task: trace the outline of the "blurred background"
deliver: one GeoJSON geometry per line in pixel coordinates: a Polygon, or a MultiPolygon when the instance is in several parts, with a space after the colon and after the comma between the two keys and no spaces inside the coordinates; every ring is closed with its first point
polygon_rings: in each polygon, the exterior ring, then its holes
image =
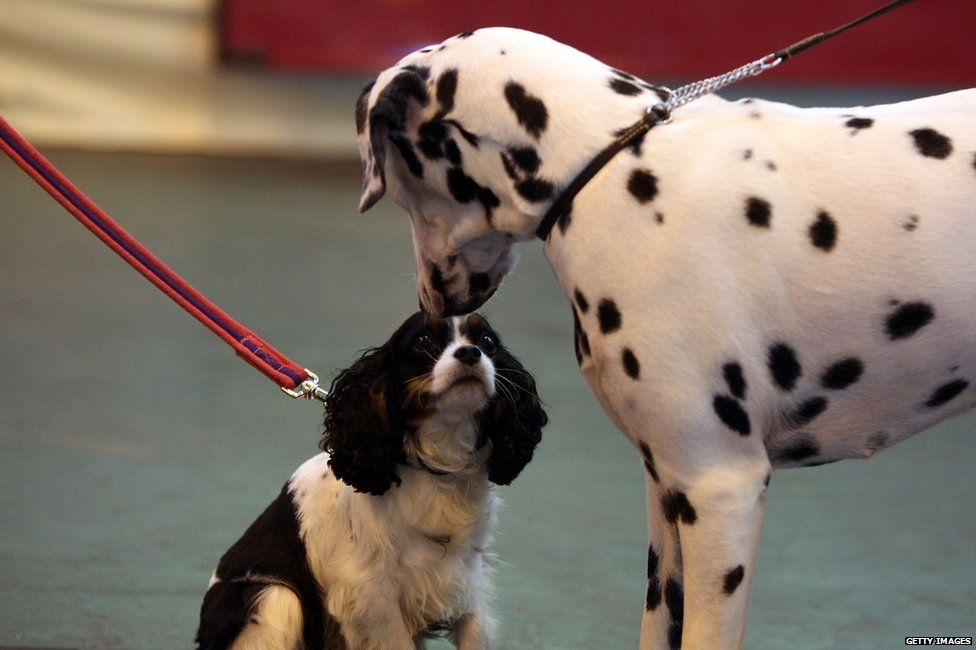
{"type": "MultiPolygon", "coordinates": [[[[105,210],[211,299],[287,354],[327,377],[353,360],[357,350],[382,342],[416,306],[408,219],[388,200],[364,216],[356,216],[359,183],[353,114],[354,99],[370,77],[410,51],[480,26],[507,25],[543,32],[656,83],[676,84],[719,73],[872,10],[881,0],[604,3],[274,0],[0,0],[0,113],[105,210]]],[[[295,467],[315,452],[322,419],[317,404],[291,402],[95,240],[10,162],[0,159],[0,636],[0,647],[178,648],[191,646],[201,596],[216,560],[276,494],[295,467]]],[[[972,635],[976,627],[976,493],[971,466],[975,418],[967,414],[872,459],[774,475],[745,644],[751,648],[901,647],[907,635],[972,635]]],[[[538,245],[528,243],[520,266],[483,311],[537,379],[552,418],[536,460],[512,487],[503,489],[497,607],[501,648],[629,648],[638,638],[646,559],[643,475],[639,458],[604,416],[575,369],[570,314],[538,245]]],[[[970,0],[921,0],[823,45],[755,81],[722,93],[729,98],[751,95],[803,105],[854,105],[896,101],[975,85],[976,5],[970,0]]]]}

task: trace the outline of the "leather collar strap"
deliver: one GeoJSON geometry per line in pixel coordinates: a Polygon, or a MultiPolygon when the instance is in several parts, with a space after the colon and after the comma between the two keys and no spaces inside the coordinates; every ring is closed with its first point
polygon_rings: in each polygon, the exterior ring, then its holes
{"type": "Polygon", "coordinates": [[[536,236],[545,242],[558,219],[570,211],[575,197],[584,187],[615,155],[641,137],[660,121],[667,119],[666,113],[661,113],[665,104],[657,104],[649,110],[635,123],[629,127],[608,146],[593,158],[589,163],[558,196],[544,216],[536,231],[536,236]]]}
{"type": "Polygon", "coordinates": [[[571,210],[573,199],[593,177],[623,149],[645,134],[658,123],[669,121],[672,110],[705,94],[709,94],[749,76],[756,76],[789,59],[799,53],[847,30],[909,3],[914,0],[894,0],[887,4],[855,20],[831,30],[815,34],[728,73],[689,84],[673,91],[663,88],[669,95],[668,100],[648,108],[641,119],[626,129],[620,136],[593,158],[557,197],[544,216],[536,231],[536,237],[546,242],[556,222],[571,210]]]}

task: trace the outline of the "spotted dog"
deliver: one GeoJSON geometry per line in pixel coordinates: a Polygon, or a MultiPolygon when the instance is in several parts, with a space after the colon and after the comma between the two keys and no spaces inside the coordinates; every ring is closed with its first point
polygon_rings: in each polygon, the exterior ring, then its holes
{"type": "MultiPolygon", "coordinates": [[[[639,451],[646,469],[649,528],[648,569],[641,647],[732,648],[741,646],[770,470],[867,457],[975,404],[976,356],[976,90],[966,90],[887,106],[806,109],[754,99],[732,102],[709,95],[675,111],[672,123],[656,127],[610,161],[579,193],[546,240],[545,251],[570,304],[580,369],[607,413],[639,451]]],[[[411,54],[379,76],[356,107],[364,174],[363,211],[386,193],[411,214],[420,301],[433,314],[462,314],[485,302],[517,260],[516,242],[530,240],[559,191],[647,107],[661,100],[661,89],[541,35],[494,27],[464,34],[411,54]]]]}

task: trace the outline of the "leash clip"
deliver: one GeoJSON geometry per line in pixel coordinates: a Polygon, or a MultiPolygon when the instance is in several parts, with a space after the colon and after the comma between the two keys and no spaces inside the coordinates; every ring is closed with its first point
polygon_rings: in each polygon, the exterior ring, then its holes
{"type": "Polygon", "coordinates": [[[328,394],[327,391],[319,386],[319,377],[312,371],[305,369],[305,373],[307,374],[307,378],[294,389],[289,389],[282,386],[280,388],[284,393],[293,398],[315,399],[324,402],[328,394]]]}
{"type": "Polygon", "coordinates": [[[757,76],[777,66],[786,60],[787,56],[784,55],[777,52],[769,54],[755,62],[755,69],[751,72],[751,76],[757,76]]]}

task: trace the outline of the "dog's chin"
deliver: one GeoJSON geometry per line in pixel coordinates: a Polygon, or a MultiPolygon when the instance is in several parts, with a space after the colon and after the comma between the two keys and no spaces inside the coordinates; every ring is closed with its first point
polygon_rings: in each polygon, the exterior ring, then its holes
{"type": "Polygon", "coordinates": [[[455,379],[443,390],[437,396],[438,408],[467,413],[472,413],[483,407],[488,401],[490,397],[490,390],[482,377],[474,375],[464,375],[455,379]]]}
{"type": "Polygon", "coordinates": [[[493,287],[486,292],[471,295],[467,297],[445,296],[442,300],[435,303],[422,293],[420,299],[421,310],[432,315],[443,318],[466,315],[475,311],[491,298],[498,287],[493,287]]]}

